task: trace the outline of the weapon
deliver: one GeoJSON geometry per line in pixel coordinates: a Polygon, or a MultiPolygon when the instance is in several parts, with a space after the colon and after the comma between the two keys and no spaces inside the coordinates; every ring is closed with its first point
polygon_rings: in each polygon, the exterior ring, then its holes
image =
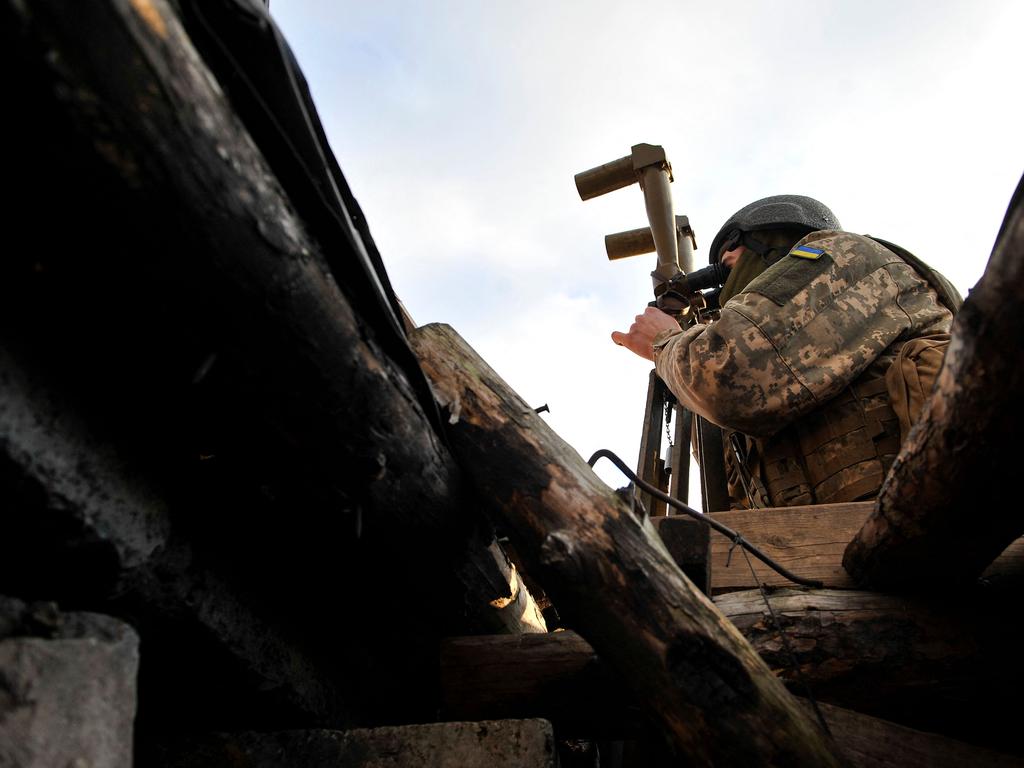
{"type": "MultiPolygon", "coordinates": [[[[651,304],[676,317],[682,323],[696,323],[703,311],[717,307],[717,296],[712,289],[724,283],[729,270],[719,264],[693,271],[693,251],[697,248],[695,235],[687,217],[674,215],[670,185],[673,179],[671,166],[662,145],[636,144],[629,155],[574,175],[576,186],[583,201],[638,183],[643,191],[649,226],[605,236],[605,246],[609,261],[656,251],[657,263],[652,276],[655,299],[651,304]]],[[[680,405],[652,370],[648,391],[637,474],[641,479],[669,492],[670,496],[686,502],[688,497],[690,427],[692,414],[680,405]],[[675,435],[665,459],[660,458],[662,427],[667,432],[675,412],[675,435]]],[[[728,508],[721,429],[698,416],[697,423],[704,510],[715,511],[728,508]]],[[[652,515],[667,515],[667,505],[645,492],[640,498],[652,515]]]]}

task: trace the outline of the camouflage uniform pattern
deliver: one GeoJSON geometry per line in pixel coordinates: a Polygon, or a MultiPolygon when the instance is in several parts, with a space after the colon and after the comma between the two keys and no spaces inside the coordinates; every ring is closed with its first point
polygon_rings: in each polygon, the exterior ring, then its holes
{"type": "Polygon", "coordinates": [[[684,406],[723,427],[758,437],[767,437],[829,403],[872,367],[882,375],[901,345],[909,339],[950,330],[952,315],[922,277],[898,256],[869,238],[841,231],[820,231],[809,234],[798,243],[825,251],[817,260],[787,256],[766,270],[722,308],[720,319],[658,340],[655,351],[657,372],[684,406]]]}

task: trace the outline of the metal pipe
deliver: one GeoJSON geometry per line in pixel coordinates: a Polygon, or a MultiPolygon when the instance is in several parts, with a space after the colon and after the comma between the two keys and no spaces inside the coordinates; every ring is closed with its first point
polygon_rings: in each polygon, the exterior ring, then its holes
{"type": "Polygon", "coordinates": [[[657,266],[652,276],[656,286],[675,277],[680,271],[678,261],[677,242],[670,186],[670,172],[666,165],[650,165],[643,168],[641,172],[640,183],[644,193],[646,210],[657,254],[657,266]]]}

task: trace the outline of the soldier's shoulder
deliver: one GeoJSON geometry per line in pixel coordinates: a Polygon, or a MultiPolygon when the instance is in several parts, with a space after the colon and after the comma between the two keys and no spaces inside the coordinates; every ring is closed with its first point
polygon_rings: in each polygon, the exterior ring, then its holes
{"type": "Polygon", "coordinates": [[[828,254],[835,261],[840,263],[855,259],[860,260],[866,259],[879,265],[901,261],[900,257],[871,238],[863,235],[839,230],[822,230],[810,233],[800,240],[790,252],[790,256],[799,256],[800,250],[812,248],[828,254]]]}
{"type": "Polygon", "coordinates": [[[787,254],[748,284],[744,293],[760,295],[777,306],[820,301],[825,297],[847,289],[875,270],[900,261],[899,257],[867,237],[839,230],[820,230],[808,234],[794,245],[787,254]]]}

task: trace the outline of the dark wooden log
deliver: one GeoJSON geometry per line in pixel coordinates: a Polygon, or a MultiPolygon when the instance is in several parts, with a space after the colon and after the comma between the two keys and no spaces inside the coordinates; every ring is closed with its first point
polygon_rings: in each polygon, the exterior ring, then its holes
{"type": "MultiPolygon", "coordinates": [[[[441,647],[441,684],[442,716],[451,719],[481,720],[485,719],[543,717],[552,721],[558,733],[592,739],[645,737],[642,715],[631,696],[620,687],[589,644],[572,631],[544,635],[459,637],[445,640],[441,647]]],[[[914,729],[859,712],[818,701],[818,705],[846,761],[852,766],[996,766],[1021,765],[1021,759],[933,733],[914,729]]],[[[882,618],[876,640],[891,644],[894,617],[882,618]]],[[[934,685],[922,687],[916,694],[921,704],[938,688],[934,685]]],[[[955,713],[960,717],[970,719],[962,701],[955,713]]],[[[887,695],[887,690],[873,691],[878,699],[887,695]]]]}
{"type": "Polygon", "coordinates": [[[1019,593],[1024,587],[1024,538],[1016,540],[1009,545],[998,558],[989,565],[983,573],[981,580],[987,587],[1001,589],[1009,593],[1015,590],[1019,593]]]}
{"type": "Polygon", "coordinates": [[[1009,768],[1022,766],[1022,759],[1017,756],[998,752],[935,734],[913,729],[847,709],[820,702],[820,707],[832,734],[851,768],[961,768],[966,765],[975,768],[1009,768]]]}
{"type": "MultiPolygon", "coordinates": [[[[472,609],[490,629],[524,630],[531,600],[488,533],[466,546],[474,522],[457,465],[428,419],[405,370],[380,345],[377,332],[353,308],[320,246],[310,235],[166,2],[117,0],[82,5],[42,1],[29,6],[15,2],[0,6],[10,34],[8,68],[22,71],[28,115],[39,114],[40,126],[21,115],[19,140],[34,163],[16,166],[27,194],[15,210],[28,223],[50,214],[45,198],[33,199],[35,180],[60,171],[48,163],[64,161],[82,177],[65,179],[65,194],[79,194],[75,214],[97,223],[62,238],[57,227],[42,235],[31,226],[32,248],[5,262],[3,334],[31,368],[40,359],[58,367],[47,375],[75,394],[95,420],[141,432],[131,439],[177,445],[196,408],[196,387],[214,364],[229,391],[210,410],[238,410],[237,419],[277,433],[276,449],[302,468],[305,485],[320,484],[330,506],[358,518],[349,526],[390,541],[400,538],[419,548],[439,547],[451,558],[471,594],[472,609]],[[45,310],[47,323],[16,325],[13,309],[21,300],[30,318],[45,310]],[[167,421],[142,409],[155,401],[167,421]],[[89,367],[89,377],[73,377],[76,366],[89,367]],[[503,609],[514,597],[516,610],[503,609]]],[[[213,446],[206,458],[226,461],[236,446],[213,446]]],[[[255,482],[270,482],[265,468],[257,468],[255,482]]],[[[334,262],[353,255],[333,253],[334,262]]]]}
{"type": "Polygon", "coordinates": [[[140,721],[178,727],[179,718],[161,718],[160,706],[208,727],[260,713],[296,723],[430,716],[436,654],[436,639],[467,623],[524,632],[525,594],[478,515],[456,463],[424,411],[407,371],[388,354],[378,328],[357,312],[336,267],[354,252],[326,252],[294,207],[164,0],[103,0],[87,3],[0,1],[0,77],[16,117],[5,123],[9,219],[18,222],[0,268],[0,530],[0,588],[17,584],[20,597],[56,599],[127,617],[140,626],[149,662],[143,665],[140,721]],[[377,637],[350,631],[354,617],[379,632],[377,637]]]}
{"type": "MultiPolygon", "coordinates": [[[[459,492],[458,470],[419,406],[407,375],[382,351],[375,332],[360,320],[332,274],[319,244],[313,240],[171,10],[163,0],[107,0],[83,5],[43,1],[30,4],[9,1],[3,15],[22,29],[29,52],[66,120],[73,121],[80,139],[93,144],[96,159],[138,199],[138,214],[164,220],[159,235],[172,238],[171,229],[181,228],[189,234],[156,251],[156,243],[140,242],[150,260],[177,259],[154,277],[164,284],[141,283],[135,290],[158,292],[196,283],[179,301],[195,300],[212,328],[234,332],[229,342],[241,345],[265,395],[264,413],[292,437],[311,462],[336,476],[342,472],[360,476],[365,507],[420,530],[455,529],[452,501],[459,492]],[[60,54],[47,57],[47,45],[60,54]]],[[[136,278],[140,268],[125,264],[126,273],[136,278]]]]}
{"type": "Polygon", "coordinates": [[[847,548],[843,564],[859,583],[876,588],[927,587],[938,583],[963,582],[976,578],[995,557],[1024,532],[1024,513],[1014,481],[1019,471],[1016,447],[1024,424],[1024,364],[1024,321],[1019,298],[1024,290],[1024,180],[1013,197],[983,277],[969,295],[954,324],[953,337],[932,397],[902,448],[880,492],[877,509],[847,548]]]}
{"type": "Polygon", "coordinates": [[[691,517],[682,515],[652,517],[652,523],[676,564],[701,592],[711,595],[712,585],[712,563],[710,539],[712,532],[708,525],[691,517]]]}
{"type": "Polygon", "coordinates": [[[642,525],[621,500],[586,465],[449,327],[433,325],[418,330],[412,340],[439,400],[448,411],[453,448],[492,515],[499,519],[528,570],[543,586],[569,624],[588,640],[635,696],[651,719],[660,724],[676,750],[696,764],[736,765],[762,763],[830,765],[839,764],[827,740],[738,633],[681,573],[649,527],[642,525]]]}
{"type": "Polygon", "coordinates": [[[440,670],[441,716],[447,720],[471,720],[542,717],[555,723],[561,735],[601,739],[631,737],[642,732],[644,720],[640,710],[606,666],[602,665],[590,644],[572,630],[552,633],[521,635],[487,635],[447,638],[440,644],[440,670]]]}
{"type": "Polygon", "coordinates": [[[1002,603],[978,591],[927,600],[859,591],[785,589],[771,592],[770,601],[799,667],[799,675],[759,590],[734,592],[716,597],[715,604],[747,638],[765,661],[798,693],[806,682],[817,697],[855,710],[927,730],[1016,751],[1008,737],[1016,709],[1007,710],[1004,703],[1014,699],[1024,679],[1024,668],[1016,658],[1014,640],[1007,632],[1002,603]]]}

